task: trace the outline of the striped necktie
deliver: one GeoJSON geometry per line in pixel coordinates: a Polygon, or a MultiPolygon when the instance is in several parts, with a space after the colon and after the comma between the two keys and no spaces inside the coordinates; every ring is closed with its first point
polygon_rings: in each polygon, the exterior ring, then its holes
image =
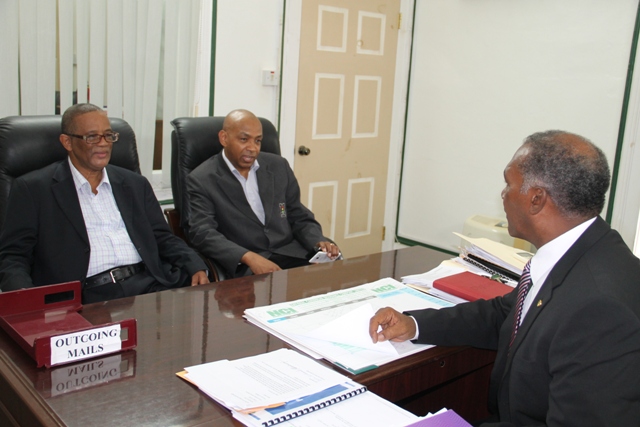
{"type": "Polygon", "coordinates": [[[529,260],[525,266],[522,274],[518,284],[518,290],[516,308],[513,327],[509,347],[510,348],[514,341],[521,321],[522,314],[524,302],[527,295],[530,289],[532,284],[530,270],[530,265],[531,261],[529,260]]]}

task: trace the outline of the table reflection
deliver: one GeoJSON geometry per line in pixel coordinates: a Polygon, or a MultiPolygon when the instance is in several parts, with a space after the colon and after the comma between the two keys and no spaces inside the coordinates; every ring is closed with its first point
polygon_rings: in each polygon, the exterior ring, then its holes
{"type": "MultiPolygon", "coordinates": [[[[225,317],[236,318],[241,318],[245,310],[254,307],[256,299],[255,290],[256,283],[251,282],[237,283],[229,283],[221,282],[215,291],[214,297],[218,304],[218,309],[225,317]]],[[[262,285],[258,280],[257,284],[262,285]]]]}

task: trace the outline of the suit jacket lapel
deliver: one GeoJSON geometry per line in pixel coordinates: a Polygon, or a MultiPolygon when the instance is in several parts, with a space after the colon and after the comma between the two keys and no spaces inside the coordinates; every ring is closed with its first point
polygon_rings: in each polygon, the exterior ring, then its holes
{"type": "Polygon", "coordinates": [[[59,164],[53,176],[52,189],[56,201],[76,231],[88,246],[89,240],[84,220],[77,193],[69,165],[67,159],[59,164]]]}
{"type": "Polygon", "coordinates": [[[262,224],[253,211],[247,200],[241,185],[238,180],[233,174],[224,161],[221,154],[217,154],[218,163],[216,173],[216,182],[213,184],[218,186],[220,190],[225,194],[233,205],[243,214],[252,220],[260,224],[262,224]]]}
{"type": "Polygon", "coordinates": [[[562,284],[567,275],[586,251],[590,248],[607,233],[610,229],[609,225],[601,218],[597,217],[593,224],[586,229],[585,231],[556,264],[551,271],[531,305],[519,329],[511,349],[511,354],[513,354],[527,334],[529,330],[546,305],[552,299],[554,289],[562,284]]]}
{"type": "Polygon", "coordinates": [[[133,214],[134,197],[133,192],[130,186],[126,184],[121,175],[117,173],[117,171],[107,166],[108,177],[112,188],[112,192],[120,213],[134,245],[139,246],[135,241],[135,235],[136,237],[133,214]]]}
{"type": "Polygon", "coordinates": [[[519,328],[515,339],[510,350],[510,354],[514,354],[522,341],[524,339],[535,320],[541,312],[544,306],[548,303],[552,296],[554,288],[562,282],[555,281],[553,276],[550,274],[542,286],[528,310],[526,315],[519,328]],[[538,305],[537,301],[541,301],[541,305],[538,305]]]}
{"type": "Polygon", "coordinates": [[[275,185],[273,173],[270,171],[266,162],[261,160],[262,162],[257,172],[257,177],[260,197],[265,211],[265,224],[269,224],[273,210],[269,208],[274,205],[274,185],[275,185]]]}

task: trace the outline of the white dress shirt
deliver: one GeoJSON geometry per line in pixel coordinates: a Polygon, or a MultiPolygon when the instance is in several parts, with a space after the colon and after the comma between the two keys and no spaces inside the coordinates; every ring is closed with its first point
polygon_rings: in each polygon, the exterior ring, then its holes
{"type": "Polygon", "coordinates": [[[106,169],[103,169],[102,179],[97,188],[97,195],[92,192],[90,182],[74,167],[69,158],[69,163],[79,200],[91,248],[89,265],[87,273],[88,277],[119,266],[140,263],[142,260],[127,231],[114,197],[106,169]]]}
{"type": "Polygon", "coordinates": [[[595,220],[595,217],[582,223],[542,246],[537,252],[531,260],[530,270],[532,282],[532,285],[525,299],[521,319],[522,322],[536,297],[542,285],[557,262],[574,244],[578,239],[595,220]]]}
{"type": "MultiPolygon", "coordinates": [[[[595,217],[582,223],[561,235],[539,248],[537,252],[531,260],[530,270],[532,282],[531,287],[525,299],[521,319],[522,322],[541,288],[542,285],[555,265],[569,249],[595,220],[595,217]]],[[[418,339],[419,331],[417,321],[412,317],[416,326],[416,333],[412,340],[418,339]]]]}
{"type": "Polygon", "coordinates": [[[253,211],[263,225],[265,224],[265,214],[263,205],[259,194],[259,190],[256,173],[259,168],[259,164],[256,158],[249,171],[248,178],[243,177],[229,160],[222,149],[222,155],[225,162],[240,183],[243,189],[246,198],[253,211]]]}

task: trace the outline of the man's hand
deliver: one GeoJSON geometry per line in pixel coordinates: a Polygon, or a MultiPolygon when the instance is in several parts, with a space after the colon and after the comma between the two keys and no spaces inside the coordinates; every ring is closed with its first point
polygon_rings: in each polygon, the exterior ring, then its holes
{"type": "Polygon", "coordinates": [[[196,286],[210,283],[210,282],[206,273],[204,270],[202,270],[197,272],[192,276],[191,285],[192,286],[196,286]]]}
{"type": "Polygon", "coordinates": [[[387,307],[377,311],[375,315],[371,318],[369,328],[369,335],[371,336],[373,343],[381,342],[389,340],[399,342],[411,339],[416,335],[416,325],[414,319],[399,312],[391,308],[387,307]],[[383,328],[378,332],[379,327],[383,328]]]}
{"type": "Polygon", "coordinates": [[[240,261],[248,266],[254,274],[260,274],[269,273],[281,270],[281,269],[278,265],[256,253],[249,251],[243,255],[240,261]]]}
{"type": "Polygon", "coordinates": [[[316,244],[316,246],[322,251],[326,253],[332,259],[333,259],[337,258],[340,254],[340,250],[339,250],[338,246],[333,243],[325,241],[323,241],[316,244]]]}

